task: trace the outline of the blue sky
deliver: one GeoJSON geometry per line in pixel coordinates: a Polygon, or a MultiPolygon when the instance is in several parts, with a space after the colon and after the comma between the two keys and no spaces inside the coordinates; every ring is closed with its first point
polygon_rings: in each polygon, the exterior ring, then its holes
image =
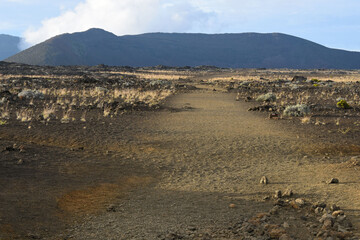
{"type": "Polygon", "coordinates": [[[292,0],[155,0],[35,0],[0,0],[0,33],[21,36],[25,38],[28,45],[35,44],[62,33],[83,31],[93,27],[103,28],[118,35],[135,34],[147,32],[188,32],[221,33],[259,32],[265,33],[278,32],[290,34],[316,42],[329,47],[351,50],[360,51],[360,0],[292,0]]]}
{"type": "Polygon", "coordinates": [[[47,1],[41,0],[0,0],[0,32],[19,36],[26,30],[30,27],[41,27],[41,21],[45,19],[60,15],[64,10],[73,8],[77,5],[79,1],[69,0],[62,1],[54,0],[47,1]]]}

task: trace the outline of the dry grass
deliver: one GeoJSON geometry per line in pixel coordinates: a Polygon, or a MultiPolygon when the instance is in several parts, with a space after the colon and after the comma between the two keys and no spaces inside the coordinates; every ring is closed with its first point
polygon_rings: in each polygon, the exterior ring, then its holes
{"type": "Polygon", "coordinates": [[[2,104],[0,108],[0,118],[6,120],[11,118],[13,112],[17,120],[24,122],[39,120],[49,121],[51,120],[60,119],[62,123],[68,123],[76,120],[75,117],[82,122],[86,121],[87,112],[94,110],[100,110],[101,117],[113,117],[125,110],[151,108],[156,108],[169,96],[174,92],[170,90],[164,89],[151,90],[114,88],[109,90],[101,87],[94,87],[86,89],[62,88],[43,88],[39,91],[44,94],[44,99],[23,99],[21,103],[22,107],[19,110],[18,107],[9,107],[9,104],[2,104]]]}
{"type": "Polygon", "coordinates": [[[58,80],[66,80],[70,78],[73,79],[80,79],[83,77],[79,76],[71,76],[63,75],[59,76],[53,75],[26,75],[8,74],[0,74],[0,79],[4,80],[20,78],[34,78],[41,79],[58,80]]]}
{"type": "Polygon", "coordinates": [[[304,124],[309,124],[311,121],[311,117],[309,116],[305,116],[307,117],[303,117],[301,120],[301,123],[304,124]]]}
{"type": "MultiPolygon", "coordinates": [[[[142,70],[140,69],[135,72],[119,71],[100,71],[99,74],[109,74],[108,78],[117,78],[123,75],[134,76],[140,79],[157,80],[175,80],[197,78],[205,80],[209,82],[216,82],[243,81],[264,79],[273,81],[279,79],[291,80],[296,75],[300,75],[305,76],[309,79],[317,79],[321,81],[331,80],[338,82],[353,82],[360,81],[360,71],[321,70],[321,71],[281,69],[240,69],[229,70],[218,72],[213,72],[214,77],[206,71],[199,71],[195,72],[187,71],[165,70],[142,70]]],[[[0,74],[0,79],[4,80],[20,78],[24,77],[29,78],[56,80],[81,79],[83,78],[82,76],[52,75],[32,75],[0,74]]]]}
{"type": "Polygon", "coordinates": [[[46,106],[43,111],[42,115],[44,119],[44,120],[48,120],[53,116],[54,116],[56,112],[56,108],[55,105],[51,105],[53,106],[46,106]]]}
{"type": "Polygon", "coordinates": [[[10,119],[10,111],[8,105],[8,104],[6,105],[1,108],[0,109],[0,119],[10,119]]]}
{"type": "Polygon", "coordinates": [[[321,81],[325,81],[330,80],[337,82],[353,82],[360,81],[360,71],[349,71],[327,70],[318,71],[302,70],[295,70],[287,69],[283,70],[279,69],[267,69],[263,70],[251,69],[240,70],[226,71],[222,73],[216,74],[213,76],[203,73],[197,75],[204,75],[203,79],[207,82],[213,83],[218,82],[227,82],[234,81],[238,82],[247,81],[259,80],[266,81],[275,81],[279,79],[290,80],[296,75],[304,76],[308,79],[317,79],[321,81]]]}
{"type": "Polygon", "coordinates": [[[174,71],[163,71],[157,70],[159,71],[135,72],[108,72],[106,73],[113,74],[120,74],[134,76],[141,79],[158,80],[177,80],[187,78],[195,76],[191,74],[185,74],[174,71]]]}
{"type": "Polygon", "coordinates": [[[147,91],[140,91],[132,89],[128,89],[124,90],[114,91],[114,98],[120,97],[127,103],[133,104],[137,102],[142,102],[149,105],[151,107],[158,104],[173,93],[169,90],[158,91],[153,90],[147,91]]]}
{"type": "Polygon", "coordinates": [[[119,98],[128,103],[138,102],[138,101],[151,104],[155,103],[159,103],[167,97],[171,95],[173,91],[167,90],[150,90],[144,91],[137,89],[120,89],[120,88],[108,90],[97,88],[79,90],[67,89],[54,89],[44,88],[39,90],[45,95],[56,97],[57,99],[57,103],[61,105],[66,104],[71,104],[76,105],[77,101],[76,98],[83,100],[80,102],[85,103],[88,98],[96,98],[99,100],[103,100],[106,102],[112,102],[119,98]],[[69,101],[69,98],[73,98],[69,101]]]}
{"type": "MultiPolygon", "coordinates": [[[[33,111],[18,110],[13,107],[6,109],[3,104],[0,114],[1,119],[8,119],[16,113],[17,119],[24,121],[32,121],[41,115],[45,121],[50,120],[55,115],[65,123],[73,120],[72,116],[83,122],[87,120],[95,119],[92,115],[86,120],[87,111],[98,109],[100,117],[113,117],[127,109],[134,109],[157,108],[167,97],[173,93],[170,89],[177,85],[177,81],[182,79],[187,81],[201,84],[205,83],[214,84],[221,87],[231,86],[235,88],[242,86],[250,89],[247,96],[238,95],[237,99],[248,96],[253,98],[266,92],[255,92],[256,84],[260,83],[272,88],[276,88],[277,101],[272,104],[281,107],[285,107],[291,104],[311,104],[315,96],[327,99],[339,97],[334,91],[327,90],[320,85],[317,89],[325,89],[325,92],[318,91],[319,95],[310,94],[305,91],[293,90],[292,87],[302,87],[290,81],[277,87],[277,80],[291,80],[296,75],[302,75],[310,79],[342,81],[356,81],[360,79],[360,71],[321,70],[307,71],[303,70],[271,69],[215,69],[190,71],[184,70],[178,71],[174,70],[140,69],[134,69],[128,72],[119,68],[114,68],[109,71],[88,71],[82,75],[70,76],[68,72],[63,75],[19,75],[13,74],[1,75],[1,82],[13,95],[25,88],[38,90],[46,96],[42,102],[28,98],[26,103],[33,111]],[[90,80],[90,81],[76,86],[77,80],[90,80]],[[75,113],[69,117],[69,108],[75,113]],[[272,83],[267,85],[271,80],[276,80],[272,83]]],[[[360,96],[352,94],[347,97],[352,106],[360,106],[360,96]]]]}
{"type": "Polygon", "coordinates": [[[22,109],[21,109],[16,112],[16,116],[17,120],[20,120],[22,122],[28,122],[32,120],[34,115],[34,111],[32,109],[28,109],[24,108],[22,109]]]}
{"type": "Polygon", "coordinates": [[[103,114],[104,117],[108,117],[111,113],[111,108],[109,107],[104,107],[103,114]]]}
{"type": "Polygon", "coordinates": [[[72,113],[71,109],[64,111],[63,116],[61,119],[61,123],[68,123],[72,120],[76,120],[73,118],[71,118],[71,113],[72,113]]]}

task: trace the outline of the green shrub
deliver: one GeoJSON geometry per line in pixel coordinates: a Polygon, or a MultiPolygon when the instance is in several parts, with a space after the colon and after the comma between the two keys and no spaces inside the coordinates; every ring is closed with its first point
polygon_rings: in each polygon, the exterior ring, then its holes
{"type": "Polygon", "coordinates": [[[345,101],[347,100],[341,100],[337,102],[337,107],[339,108],[346,109],[350,109],[351,108],[350,105],[345,101]]]}
{"type": "Polygon", "coordinates": [[[311,81],[315,83],[317,83],[322,82],[320,80],[316,79],[312,79],[311,81]]]}

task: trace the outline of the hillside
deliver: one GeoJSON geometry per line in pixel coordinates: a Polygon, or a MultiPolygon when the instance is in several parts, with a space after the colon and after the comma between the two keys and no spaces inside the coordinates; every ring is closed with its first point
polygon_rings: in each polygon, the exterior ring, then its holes
{"type": "Polygon", "coordinates": [[[20,38],[19,37],[9,36],[11,35],[0,34],[0,61],[5,59],[11,56],[20,52],[20,50],[18,46],[20,42],[20,38]]]}
{"type": "Polygon", "coordinates": [[[220,67],[243,68],[292,68],[309,69],[320,68],[353,69],[360,68],[360,53],[328,48],[310,41],[284,34],[277,33],[267,34],[251,33],[229,34],[193,34],[171,33],[151,33],[138,35],[118,36],[100,29],[91,29],[85,32],[59,35],[8,58],[6,61],[38,65],[94,65],[103,64],[107,65],[144,66],[166,65],[171,66],[188,66],[211,65],[220,67]]]}

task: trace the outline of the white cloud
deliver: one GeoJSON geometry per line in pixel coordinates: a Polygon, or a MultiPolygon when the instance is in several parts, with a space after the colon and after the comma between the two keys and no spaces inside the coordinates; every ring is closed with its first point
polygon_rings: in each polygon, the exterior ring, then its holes
{"type": "Polygon", "coordinates": [[[170,2],[163,0],[101,0],[87,0],[80,3],[72,10],[63,12],[60,16],[44,20],[41,27],[37,29],[29,28],[24,34],[26,41],[32,45],[43,41],[53,36],[67,32],[74,32],[83,31],[93,27],[102,28],[118,35],[135,34],[146,32],[182,32],[195,31],[199,28],[206,29],[211,25],[212,20],[215,16],[210,12],[204,11],[194,6],[190,0],[175,0],[170,2]]]}
{"type": "MultiPolygon", "coordinates": [[[[29,28],[23,35],[28,43],[32,45],[59,34],[83,31],[93,27],[101,28],[119,35],[136,34],[147,32],[195,32],[212,33],[245,32],[282,32],[306,38],[326,45],[337,46],[331,43],[332,39],[336,40],[342,35],[352,40],[352,44],[348,41],[344,46],[359,46],[357,40],[359,34],[347,29],[347,26],[355,24],[355,28],[359,29],[360,5],[360,0],[296,0],[292,1],[286,0],[83,0],[75,6],[73,0],[61,0],[67,4],[61,7],[59,16],[43,20],[39,28],[29,28]]],[[[30,0],[5,0],[9,1],[18,1],[29,2],[30,0]]],[[[31,0],[34,1],[46,1],[44,0],[31,0]]],[[[53,1],[58,4],[59,0],[53,1]]]]}

